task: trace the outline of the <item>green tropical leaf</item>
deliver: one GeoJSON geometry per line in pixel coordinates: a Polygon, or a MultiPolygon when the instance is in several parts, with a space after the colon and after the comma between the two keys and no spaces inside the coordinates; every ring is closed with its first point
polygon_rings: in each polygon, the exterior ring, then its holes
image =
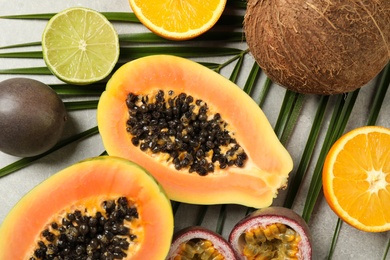
{"type": "Polygon", "coordinates": [[[4,69],[0,70],[0,74],[18,74],[35,75],[50,75],[52,74],[50,70],[46,67],[32,67],[30,68],[22,68],[4,69]]]}
{"type": "MultiPolygon", "coordinates": [[[[140,57],[157,54],[167,54],[190,58],[203,58],[201,64],[218,72],[230,65],[234,66],[229,78],[234,83],[243,73],[244,56],[250,51],[227,47],[229,43],[240,43],[245,41],[245,37],[242,27],[245,15],[235,15],[246,9],[248,1],[238,0],[227,0],[227,10],[212,29],[208,32],[194,39],[183,42],[173,42],[160,37],[150,32],[138,33],[120,34],[121,53],[120,60],[115,69],[127,62],[140,57]],[[221,63],[212,62],[212,57],[227,56],[226,60],[221,63]],[[137,46],[140,42],[143,46],[137,46]]],[[[290,175],[290,179],[283,207],[292,208],[304,179],[309,178],[309,187],[305,201],[302,216],[308,223],[319,199],[322,183],[321,174],[325,158],[332,144],[343,134],[357,99],[360,92],[357,90],[350,93],[334,96],[324,96],[314,97],[317,110],[296,171],[290,175]],[[324,120],[328,112],[332,112],[329,124],[324,120]],[[307,173],[312,162],[314,169],[310,177],[307,173]],[[322,143],[319,138],[322,130],[326,134],[322,143]],[[316,149],[320,152],[318,158],[314,158],[316,149]]],[[[105,89],[106,80],[86,86],[78,86],[66,84],[54,84],[50,85],[57,93],[66,99],[64,103],[68,111],[88,109],[96,109],[98,103],[97,99],[105,89]],[[67,100],[73,97],[81,98],[80,101],[67,100]]],[[[313,98],[306,95],[296,93],[286,90],[274,129],[282,144],[286,145],[294,131],[306,101],[313,98]]],[[[390,62],[377,78],[368,114],[367,125],[375,125],[381,115],[387,113],[382,109],[390,82],[390,62]]],[[[28,158],[22,158],[0,169],[0,178],[26,167],[39,159],[60,149],[65,146],[82,140],[98,133],[98,128],[94,127],[83,132],[63,140],[47,152],[37,156],[28,158]]],[[[270,100],[269,93],[274,84],[268,77],[260,87],[258,83],[262,71],[254,61],[252,67],[247,77],[243,89],[248,95],[253,96],[260,107],[264,107],[264,102],[270,100]]],[[[9,49],[16,49],[24,47],[39,47],[42,42],[28,42],[1,47],[0,59],[42,59],[42,52],[33,48],[29,51],[9,51],[9,49]]],[[[45,67],[1,69],[0,74],[41,75],[52,75],[49,69],[45,67]]],[[[133,12],[102,12],[111,22],[141,24],[133,12]]],[[[49,20],[55,13],[3,15],[0,19],[49,20]]],[[[216,232],[222,234],[229,211],[229,205],[219,205],[216,232]]],[[[338,218],[331,243],[328,249],[328,259],[332,258],[338,243],[343,222],[338,218]]],[[[196,224],[203,225],[206,220],[206,213],[212,206],[199,206],[199,210],[195,216],[196,224]]],[[[176,215],[182,203],[172,201],[173,213],[176,215]]],[[[383,259],[387,259],[390,243],[389,239],[384,250],[383,259]]],[[[255,209],[247,208],[247,214],[255,209]]]]}
{"type": "MultiPolygon", "coordinates": [[[[203,57],[218,56],[235,55],[240,54],[242,50],[234,48],[200,47],[174,46],[155,46],[151,47],[120,47],[120,59],[134,59],[150,55],[163,54],[175,55],[183,57],[203,57]]],[[[23,52],[14,52],[0,53],[0,58],[22,58],[29,59],[29,58],[38,59],[36,58],[42,59],[43,57],[42,51],[27,51],[23,52]]]]}
{"type": "Polygon", "coordinates": [[[310,184],[308,194],[305,203],[302,215],[306,222],[308,222],[311,216],[322,186],[322,168],[327,154],[329,150],[333,144],[342,134],[348,121],[351,112],[354,105],[360,89],[348,93],[346,99],[343,94],[338,95],[338,101],[335,107],[333,115],[323,144],[313,174],[310,184]]]}
{"type": "Polygon", "coordinates": [[[78,134],[72,136],[66,139],[61,141],[48,151],[36,156],[30,157],[26,157],[18,160],[0,169],[0,177],[4,177],[5,176],[21,169],[31,164],[35,161],[60,149],[74,142],[83,140],[83,139],[87,138],[96,134],[98,134],[98,130],[97,126],[92,128],[78,134]]]}
{"type": "Polygon", "coordinates": [[[83,86],[67,84],[50,84],[49,86],[57,92],[57,94],[64,96],[100,96],[105,89],[107,83],[103,82],[98,82],[100,83],[96,83],[89,85],[83,86]]]}
{"type": "Polygon", "coordinates": [[[92,109],[96,109],[98,104],[98,100],[90,100],[86,101],[74,101],[64,102],[65,107],[68,111],[77,110],[92,109]]]}
{"type": "Polygon", "coordinates": [[[311,130],[306,143],[304,151],[297,169],[294,175],[290,176],[291,180],[288,186],[288,188],[285,201],[283,205],[284,207],[291,208],[308,168],[309,164],[312,159],[313,153],[317,143],[318,138],[320,131],[323,127],[322,123],[324,118],[329,98],[329,96],[321,96],[320,100],[318,104],[318,108],[313,122],[311,130]]]}

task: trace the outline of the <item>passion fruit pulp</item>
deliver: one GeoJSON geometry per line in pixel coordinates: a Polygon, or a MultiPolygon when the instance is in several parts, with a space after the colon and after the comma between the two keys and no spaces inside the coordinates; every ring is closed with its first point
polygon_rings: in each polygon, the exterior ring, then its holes
{"type": "Polygon", "coordinates": [[[20,157],[28,157],[37,155],[47,151],[57,143],[61,136],[67,119],[67,115],[65,107],[61,99],[55,91],[47,85],[39,81],[26,78],[12,78],[0,82],[0,126],[1,130],[0,141],[0,151],[12,155],[20,157]]]}
{"type": "Polygon", "coordinates": [[[257,210],[250,214],[235,225],[229,236],[229,240],[240,259],[251,260],[257,259],[312,260],[311,232],[303,218],[291,209],[282,207],[270,207],[257,210]]]}
{"type": "Polygon", "coordinates": [[[179,260],[202,259],[225,260],[236,260],[237,258],[233,249],[226,239],[219,234],[201,226],[193,226],[182,229],[175,233],[170,250],[168,254],[167,260],[179,260]]]}

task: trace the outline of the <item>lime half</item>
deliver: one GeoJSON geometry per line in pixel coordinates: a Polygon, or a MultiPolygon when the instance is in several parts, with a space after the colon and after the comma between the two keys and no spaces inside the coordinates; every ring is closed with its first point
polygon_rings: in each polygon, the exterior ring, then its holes
{"type": "Polygon", "coordinates": [[[105,78],[110,74],[118,60],[119,56],[119,41],[117,32],[105,16],[98,12],[84,7],[70,8],[58,13],[51,18],[45,28],[42,37],[42,45],[43,57],[48,67],[52,72],[56,76],[63,81],[68,83],[80,85],[90,84],[105,78]]]}

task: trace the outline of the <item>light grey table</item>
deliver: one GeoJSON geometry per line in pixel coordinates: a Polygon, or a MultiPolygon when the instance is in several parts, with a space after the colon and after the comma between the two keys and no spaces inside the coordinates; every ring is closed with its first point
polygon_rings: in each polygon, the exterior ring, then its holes
{"type": "MultiPolygon", "coordinates": [[[[69,145],[21,170],[0,179],[0,223],[20,198],[36,185],[54,173],[72,164],[89,157],[98,156],[104,149],[99,134],[82,141],[69,145]]],[[[370,260],[381,259],[387,243],[390,237],[388,232],[380,233],[364,233],[343,223],[334,253],[333,258],[338,260],[355,259],[370,260]]],[[[127,0],[103,0],[99,1],[77,0],[58,1],[44,0],[35,1],[29,0],[0,0],[0,15],[21,14],[49,12],[57,12],[69,7],[78,6],[88,7],[100,11],[131,11],[127,0]]],[[[314,259],[326,259],[332,240],[333,233],[337,222],[337,217],[328,206],[321,192],[309,223],[313,238],[314,259]]],[[[45,21],[8,20],[0,19],[0,46],[30,42],[39,41],[46,23],[45,21]]],[[[305,102],[295,129],[287,146],[295,162],[294,172],[299,162],[313,121],[319,97],[310,95],[305,98],[305,102]]],[[[360,92],[346,129],[346,131],[365,124],[372,98],[373,88],[371,83],[367,85],[360,92]]],[[[64,133],[64,138],[96,126],[95,109],[69,112],[69,120],[64,133]]],[[[272,125],[275,125],[282,101],[286,90],[274,84],[262,108],[272,125]]],[[[175,230],[185,227],[196,224],[197,216],[202,206],[181,204],[175,218],[175,230]]],[[[233,225],[244,216],[246,208],[238,205],[227,205],[227,214],[222,232],[223,236],[227,237],[233,225]]],[[[314,156],[293,208],[296,212],[301,213],[303,208],[313,170],[318,156],[318,148],[314,156]]],[[[43,60],[25,59],[8,59],[0,58],[0,69],[35,66],[44,66],[43,60]]],[[[217,220],[221,205],[207,206],[207,211],[202,225],[213,230],[216,230],[217,220]]],[[[123,23],[114,23],[118,33],[130,33],[147,31],[142,25],[123,23]]],[[[388,112],[390,108],[390,98],[387,93],[382,111],[378,119],[379,124],[390,128],[390,117],[388,112]]],[[[250,70],[253,63],[251,56],[247,55],[244,60],[245,70],[239,78],[237,84],[242,88],[245,83],[246,75],[250,70]]],[[[0,168],[19,159],[0,152],[0,168]]],[[[27,77],[40,80],[48,84],[61,82],[53,76],[39,76],[31,75],[27,77]]],[[[279,197],[275,200],[274,205],[282,205],[285,195],[285,191],[280,191],[279,197]]],[[[226,57],[197,59],[197,60],[216,62],[227,59],[226,57]]],[[[232,65],[221,72],[224,76],[229,77],[232,65]]],[[[232,46],[246,49],[245,43],[236,43],[232,46]]],[[[11,75],[0,75],[0,81],[15,76],[11,75]]],[[[326,131],[325,127],[319,138],[319,144],[323,139],[326,131]]],[[[325,126],[331,116],[331,110],[325,117],[325,126]]],[[[258,84],[262,84],[265,80],[263,75],[258,84]]],[[[330,110],[333,104],[330,100],[330,110]]]]}

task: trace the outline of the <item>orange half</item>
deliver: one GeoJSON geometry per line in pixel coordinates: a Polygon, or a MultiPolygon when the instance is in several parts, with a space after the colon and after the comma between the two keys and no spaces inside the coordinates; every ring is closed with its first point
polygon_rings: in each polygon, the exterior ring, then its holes
{"type": "Polygon", "coordinates": [[[204,1],[196,0],[145,0],[129,0],[130,5],[134,13],[137,17],[149,30],[162,37],[173,40],[185,40],[197,37],[213,27],[223,13],[226,4],[226,0],[208,0],[204,1]]]}
{"type": "Polygon", "coordinates": [[[343,220],[352,226],[360,230],[371,232],[380,232],[390,230],[390,129],[378,126],[365,126],[353,130],[342,136],[331,148],[325,160],[323,171],[323,188],[325,197],[332,210],[343,220]]]}

